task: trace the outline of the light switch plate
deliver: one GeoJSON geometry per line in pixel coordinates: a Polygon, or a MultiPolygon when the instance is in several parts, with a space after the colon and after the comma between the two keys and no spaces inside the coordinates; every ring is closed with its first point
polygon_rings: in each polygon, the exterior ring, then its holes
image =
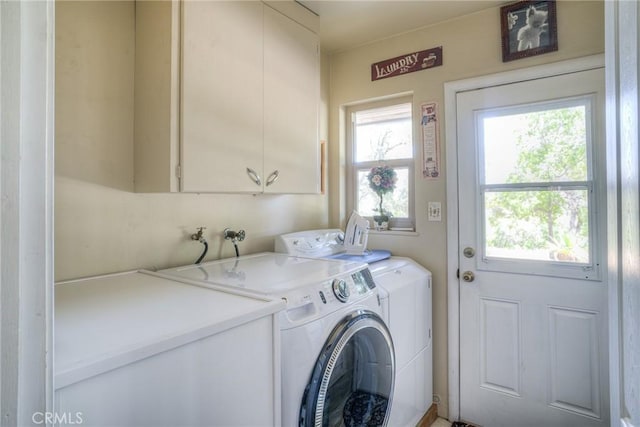
{"type": "Polygon", "coordinates": [[[429,202],[428,205],[428,220],[431,221],[441,221],[441,202],[429,202]]]}

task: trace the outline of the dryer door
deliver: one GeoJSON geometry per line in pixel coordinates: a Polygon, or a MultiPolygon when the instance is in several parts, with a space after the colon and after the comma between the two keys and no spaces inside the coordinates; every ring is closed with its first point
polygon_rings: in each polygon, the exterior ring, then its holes
{"type": "Polygon", "coordinates": [[[381,318],[375,313],[365,310],[359,310],[344,318],[334,329],[327,340],[315,365],[310,381],[305,390],[300,411],[300,426],[381,426],[386,425],[391,407],[395,375],[395,357],[391,335],[381,318]]]}

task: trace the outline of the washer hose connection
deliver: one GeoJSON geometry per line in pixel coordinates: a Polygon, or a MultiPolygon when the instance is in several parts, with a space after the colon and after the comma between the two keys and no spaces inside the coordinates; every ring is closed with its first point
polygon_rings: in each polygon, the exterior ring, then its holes
{"type": "Polygon", "coordinates": [[[208,250],[208,243],[204,237],[203,232],[203,230],[207,228],[205,227],[198,227],[197,232],[191,235],[191,240],[198,241],[204,245],[204,248],[202,253],[198,259],[196,260],[194,264],[200,264],[206,255],[208,250]]]}
{"type": "Polygon", "coordinates": [[[236,257],[240,257],[239,256],[238,242],[245,240],[245,230],[240,230],[236,231],[226,228],[224,231],[224,236],[225,240],[231,240],[234,246],[236,257]]]}

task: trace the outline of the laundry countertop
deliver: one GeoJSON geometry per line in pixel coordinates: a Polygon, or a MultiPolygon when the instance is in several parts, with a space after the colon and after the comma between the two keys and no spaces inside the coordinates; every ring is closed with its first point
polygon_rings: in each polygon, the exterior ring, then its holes
{"type": "Polygon", "coordinates": [[[56,283],[55,289],[55,384],[58,389],[87,378],[144,358],[232,328],[259,318],[276,313],[284,308],[284,303],[278,299],[256,297],[233,292],[225,289],[205,288],[158,276],[153,273],[142,270],[56,283]]]}

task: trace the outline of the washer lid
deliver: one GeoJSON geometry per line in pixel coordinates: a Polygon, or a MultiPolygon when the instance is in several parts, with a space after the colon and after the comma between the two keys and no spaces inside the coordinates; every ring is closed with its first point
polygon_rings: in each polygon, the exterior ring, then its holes
{"type": "Polygon", "coordinates": [[[289,291],[307,286],[313,287],[330,279],[345,275],[366,268],[366,264],[360,262],[305,258],[275,253],[263,253],[255,255],[244,256],[194,265],[185,266],[161,271],[165,274],[209,283],[235,287],[261,294],[273,296],[285,296],[289,291]]]}

